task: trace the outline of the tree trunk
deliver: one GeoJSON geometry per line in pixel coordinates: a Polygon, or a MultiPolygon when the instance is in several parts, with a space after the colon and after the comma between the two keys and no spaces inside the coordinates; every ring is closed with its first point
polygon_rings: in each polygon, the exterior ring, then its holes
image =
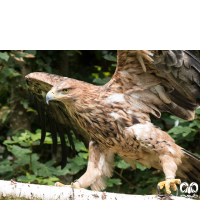
{"type": "MultiPolygon", "coordinates": [[[[83,200],[137,200],[157,200],[162,199],[156,195],[131,195],[112,193],[103,192],[99,192],[82,189],[74,189],[74,195],[72,189],[69,187],[62,187],[50,186],[31,184],[14,182],[12,181],[0,181],[0,199],[14,199],[16,200],[21,199],[19,200],[26,199],[31,199],[38,200],[36,199],[49,200],[83,200]]],[[[171,199],[176,200],[187,200],[190,198],[178,197],[173,196],[172,198],[166,198],[169,200],[171,199]]]]}

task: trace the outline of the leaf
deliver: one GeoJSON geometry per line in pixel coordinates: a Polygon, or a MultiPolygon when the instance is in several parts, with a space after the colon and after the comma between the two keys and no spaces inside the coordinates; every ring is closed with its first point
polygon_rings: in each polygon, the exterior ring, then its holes
{"type": "MultiPolygon", "coordinates": [[[[50,176],[52,176],[52,174],[58,176],[64,175],[71,172],[69,170],[66,166],[65,168],[61,170],[61,167],[56,168],[52,167],[52,164],[56,162],[51,160],[49,161],[44,164],[40,163],[40,165],[38,169],[39,169],[38,171],[38,175],[41,176],[45,177],[50,176]]],[[[33,170],[36,171],[36,169],[33,170]]]]}
{"type": "Polygon", "coordinates": [[[179,126],[175,127],[174,127],[167,132],[170,133],[178,134],[182,133],[183,137],[187,136],[187,135],[193,131],[194,131],[196,130],[189,127],[183,126],[185,127],[179,126]]]}
{"type": "Polygon", "coordinates": [[[26,182],[32,182],[36,179],[36,175],[31,175],[27,173],[26,176],[19,176],[17,179],[17,181],[26,182]]]}
{"type": "Polygon", "coordinates": [[[6,120],[11,110],[9,108],[4,110],[3,109],[2,117],[1,115],[2,121],[3,124],[6,120]]]}
{"type": "Polygon", "coordinates": [[[37,161],[33,161],[32,159],[32,164],[30,169],[36,174],[38,174],[38,170],[42,168],[43,166],[43,164],[37,161]]]}
{"type": "Polygon", "coordinates": [[[0,59],[7,61],[8,61],[9,57],[9,54],[8,56],[7,52],[2,53],[1,51],[0,53],[0,59]]]}
{"type": "Polygon", "coordinates": [[[55,169],[52,167],[46,166],[44,163],[42,168],[38,170],[38,175],[41,176],[46,177],[54,175],[52,173],[52,171],[55,169]]]}
{"type": "Polygon", "coordinates": [[[195,120],[191,122],[190,121],[189,127],[196,127],[200,128],[200,122],[199,122],[195,120]]]}
{"type": "Polygon", "coordinates": [[[32,158],[32,162],[37,162],[35,161],[39,160],[39,155],[35,153],[33,153],[31,157],[32,158]]]}
{"type": "Polygon", "coordinates": [[[107,178],[107,187],[113,187],[114,183],[116,185],[121,185],[122,184],[120,179],[112,178],[107,178]]]}
{"type": "Polygon", "coordinates": [[[30,164],[30,155],[15,155],[18,159],[19,160],[15,160],[14,164],[16,164],[16,167],[21,166],[25,167],[23,166],[26,165],[30,164]]]}
{"type": "Polygon", "coordinates": [[[73,166],[75,167],[71,168],[70,173],[71,174],[73,175],[77,173],[85,167],[85,165],[75,165],[73,166]]]}
{"type": "Polygon", "coordinates": [[[117,62],[117,58],[111,55],[107,54],[104,56],[104,59],[115,62],[117,62]]]}
{"type": "MultiPolygon", "coordinates": [[[[75,163],[68,163],[66,167],[65,168],[69,169],[70,173],[69,171],[69,174],[73,175],[77,173],[85,167],[85,165],[78,165],[75,163]]],[[[68,160],[70,160],[69,158],[68,160]]]]}
{"type": "Polygon", "coordinates": [[[129,165],[131,164],[127,164],[123,159],[119,161],[120,162],[115,163],[118,168],[122,169],[126,169],[131,166],[129,165]]]}
{"type": "Polygon", "coordinates": [[[7,159],[6,159],[2,161],[1,160],[0,165],[9,165],[13,163],[9,160],[7,159]]]}
{"type": "Polygon", "coordinates": [[[40,185],[41,184],[44,185],[45,184],[50,185],[54,185],[56,181],[60,181],[59,180],[57,177],[53,176],[54,177],[50,177],[47,179],[43,179],[43,177],[39,177],[36,179],[40,185]]]}
{"type": "Polygon", "coordinates": [[[51,176],[55,173],[53,172],[57,173],[54,171],[57,169],[51,166],[56,162],[52,160],[49,161],[44,164],[39,165],[41,166],[41,169],[38,170],[38,175],[41,176],[45,177],[50,176],[51,176]]]}
{"type": "Polygon", "coordinates": [[[23,106],[26,110],[28,107],[29,102],[26,100],[20,100],[20,102],[23,106]]]}
{"type": "Polygon", "coordinates": [[[19,141],[6,140],[2,143],[7,146],[8,144],[12,144],[19,143],[19,141]]]}
{"type": "Polygon", "coordinates": [[[141,165],[137,162],[133,161],[136,165],[136,167],[142,171],[143,171],[147,168],[146,167],[141,165]]]}
{"type": "Polygon", "coordinates": [[[103,85],[110,81],[111,77],[108,77],[104,78],[98,78],[93,80],[93,83],[100,85],[103,85]]]}
{"type": "Polygon", "coordinates": [[[19,142],[20,146],[25,147],[30,147],[31,146],[31,142],[27,143],[28,142],[19,142]]]}
{"type": "Polygon", "coordinates": [[[10,144],[19,143],[20,141],[18,137],[17,136],[13,136],[12,139],[14,140],[5,140],[3,144],[6,145],[10,144]]]}
{"type": "Polygon", "coordinates": [[[58,168],[57,167],[53,173],[54,175],[58,176],[62,176],[70,173],[69,169],[65,167],[66,168],[61,169],[60,165],[58,168]]]}
{"type": "Polygon", "coordinates": [[[77,164],[78,165],[83,165],[87,164],[87,160],[82,157],[78,156],[77,155],[75,159],[73,159],[73,162],[77,164]]]}
{"type": "Polygon", "coordinates": [[[200,108],[195,111],[196,114],[200,114],[200,108]]]}
{"type": "Polygon", "coordinates": [[[30,131],[26,130],[25,131],[24,133],[21,133],[21,135],[18,139],[21,141],[24,141],[30,138],[32,133],[30,131]]]}
{"type": "Polygon", "coordinates": [[[188,121],[181,119],[175,116],[172,116],[171,114],[170,118],[176,121],[177,120],[179,120],[179,123],[183,123],[188,122],[188,121]]]}
{"type": "MultiPolygon", "coordinates": [[[[37,129],[36,132],[36,134],[31,133],[30,135],[32,140],[34,141],[42,139],[41,138],[41,129],[37,129]]],[[[52,133],[46,132],[46,138],[52,133]]],[[[50,140],[48,139],[47,139],[48,142],[50,140]]],[[[44,140],[46,141],[46,139],[44,140]]]]}
{"type": "Polygon", "coordinates": [[[0,71],[0,82],[2,83],[6,82],[6,78],[8,77],[12,77],[21,76],[21,74],[20,74],[13,69],[13,68],[6,67],[4,68],[0,71]]]}
{"type": "Polygon", "coordinates": [[[45,139],[44,144],[53,144],[53,142],[52,138],[46,136],[45,139]]]}
{"type": "Polygon", "coordinates": [[[83,142],[75,142],[75,148],[77,152],[82,151],[88,152],[88,148],[87,150],[83,142]]]}
{"type": "Polygon", "coordinates": [[[89,153],[88,152],[86,153],[79,153],[78,155],[83,158],[86,159],[88,159],[89,153]]]}
{"type": "Polygon", "coordinates": [[[27,54],[25,54],[22,52],[16,51],[12,51],[12,55],[13,53],[15,57],[20,59],[26,55],[27,54]]]}
{"type": "Polygon", "coordinates": [[[35,134],[31,134],[31,139],[34,141],[39,140],[41,137],[41,133],[37,133],[35,134]]]}
{"type": "Polygon", "coordinates": [[[51,166],[56,162],[52,160],[51,160],[47,162],[46,161],[45,166],[51,167],[49,166],[51,166]]]}
{"type": "Polygon", "coordinates": [[[27,154],[32,152],[28,149],[25,149],[15,145],[9,145],[11,146],[7,146],[8,151],[9,151],[15,155],[17,157],[23,156],[23,154],[27,154]]]}
{"type": "Polygon", "coordinates": [[[13,166],[11,166],[11,161],[7,159],[6,159],[0,162],[0,173],[4,173],[8,172],[13,171],[13,166]]]}

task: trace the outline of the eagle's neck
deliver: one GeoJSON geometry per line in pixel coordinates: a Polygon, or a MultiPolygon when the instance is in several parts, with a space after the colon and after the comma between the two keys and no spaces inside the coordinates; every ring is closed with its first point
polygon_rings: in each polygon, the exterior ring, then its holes
{"type": "Polygon", "coordinates": [[[65,103],[67,109],[72,118],[86,131],[90,134],[90,130],[89,132],[88,129],[92,129],[94,125],[93,121],[94,121],[95,118],[97,121],[98,115],[102,112],[103,107],[101,104],[101,94],[103,87],[104,86],[96,86],[90,85],[90,88],[84,89],[83,89],[82,93],[79,97],[75,99],[70,102],[65,103]]]}

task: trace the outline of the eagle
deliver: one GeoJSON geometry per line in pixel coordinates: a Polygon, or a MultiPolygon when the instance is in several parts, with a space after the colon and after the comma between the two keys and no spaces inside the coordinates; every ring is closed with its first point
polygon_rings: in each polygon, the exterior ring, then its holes
{"type": "MultiPolygon", "coordinates": [[[[58,132],[61,139],[62,153],[62,168],[67,164],[67,156],[75,156],[75,149],[72,136],[69,130],[72,129],[76,137],[87,145],[89,145],[89,157],[87,170],[74,184],[74,188],[86,188],[90,185],[93,190],[102,190],[107,186],[104,181],[105,177],[111,177],[114,165],[114,154],[118,154],[127,163],[133,168],[136,168],[133,160],[148,168],[153,167],[163,171],[165,175],[165,180],[157,184],[159,189],[165,188],[168,195],[171,193],[170,187],[177,192],[177,185],[183,180],[200,184],[200,158],[179,146],[175,142],[170,135],[152,124],[150,118],[150,114],[160,118],[162,112],[168,112],[182,119],[190,121],[195,118],[195,110],[200,106],[200,61],[191,51],[181,50],[121,50],[117,52],[117,65],[116,70],[111,80],[106,84],[102,86],[97,86],[70,78],[41,72],[35,72],[27,75],[26,78],[30,93],[35,103],[41,124],[42,129],[41,144],[44,142],[46,130],[45,112],[49,121],[53,142],[53,150],[56,154],[57,134],[58,132]],[[70,146],[66,147],[65,134],[67,134],[70,146]]],[[[57,186],[63,186],[60,182],[57,186]]]]}

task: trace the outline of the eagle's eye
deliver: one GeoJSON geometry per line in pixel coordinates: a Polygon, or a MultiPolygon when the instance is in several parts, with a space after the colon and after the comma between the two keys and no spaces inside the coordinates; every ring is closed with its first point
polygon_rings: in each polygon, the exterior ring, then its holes
{"type": "Polygon", "coordinates": [[[69,89],[64,89],[62,91],[65,93],[67,93],[71,90],[69,89]]]}

